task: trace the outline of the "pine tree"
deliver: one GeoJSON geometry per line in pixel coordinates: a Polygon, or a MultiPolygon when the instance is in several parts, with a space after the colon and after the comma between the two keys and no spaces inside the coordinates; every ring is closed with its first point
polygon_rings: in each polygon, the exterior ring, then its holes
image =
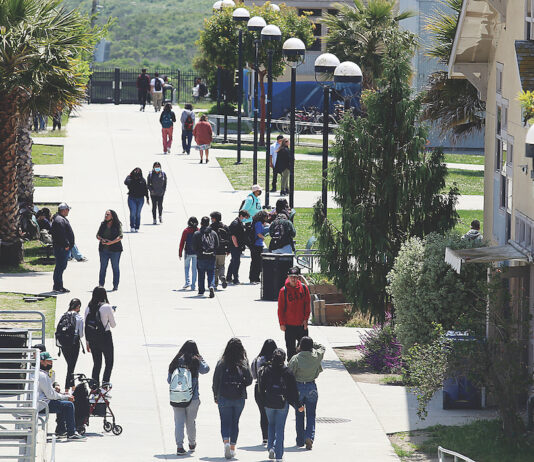
{"type": "Polygon", "coordinates": [[[342,209],[342,229],[337,229],[322,215],[320,203],[316,204],[313,227],[318,236],[322,272],[328,275],[354,305],[355,309],[370,313],[376,319],[382,320],[390,302],[386,291],[387,277],[402,243],[411,236],[423,236],[431,232],[443,232],[454,227],[458,218],[455,208],[458,192],[455,186],[446,195],[442,194],[447,173],[443,154],[439,149],[424,155],[424,149],[427,138],[427,128],[420,123],[421,111],[421,96],[413,96],[409,83],[411,72],[410,62],[413,55],[413,42],[393,31],[387,38],[384,59],[384,75],[378,91],[366,91],[363,96],[363,102],[367,109],[367,116],[356,120],[349,115],[345,117],[336,135],[336,143],[332,150],[334,161],[329,170],[330,183],[335,193],[335,200],[342,209]]]}

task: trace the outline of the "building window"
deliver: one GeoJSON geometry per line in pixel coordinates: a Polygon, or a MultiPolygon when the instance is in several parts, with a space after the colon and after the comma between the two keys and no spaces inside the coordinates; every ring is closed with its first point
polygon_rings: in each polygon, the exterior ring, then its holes
{"type": "Polygon", "coordinates": [[[496,90],[498,94],[502,94],[503,71],[503,64],[501,63],[496,63],[496,90]]]}
{"type": "Polygon", "coordinates": [[[534,0],[526,0],[525,17],[525,40],[534,40],[534,0]]]}
{"type": "Polygon", "coordinates": [[[328,9],[328,14],[336,16],[339,12],[339,10],[335,9],[328,9]]]}
{"type": "Polygon", "coordinates": [[[510,162],[508,155],[507,136],[507,125],[508,105],[508,101],[502,98],[498,94],[496,112],[496,137],[495,144],[496,142],[495,153],[495,171],[505,171],[505,167],[503,170],[503,165],[506,165],[506,162],[510,162]]]}
{"type": "Polygon", "coordinates": [[[322,35],[322,24],[315,23],[314,26],[315,26],[314,28],[313,35],[317,37],[321,37],[322,35]]]}
{"type": "Polygon", "coordinates": [[[506,209],[507,193],[506,187],[507,187],[506,177],[504,175],[500,175],[500,204],[499,204],[501,209],[506,209]]]}
{"type": "Polygon", "coordinates": [[[309,51],[321,51],[321,40],[320,38],[316,38],[311,46],[310,45],[309,51]]]}
{"type": "Polygon", "coordinates": [[[519,211],[516,210],[514,215],[515,217],[515,232],[514,239],[517,244],[526,249],[530,250],[534,248],[534,221],[519,211]]]}

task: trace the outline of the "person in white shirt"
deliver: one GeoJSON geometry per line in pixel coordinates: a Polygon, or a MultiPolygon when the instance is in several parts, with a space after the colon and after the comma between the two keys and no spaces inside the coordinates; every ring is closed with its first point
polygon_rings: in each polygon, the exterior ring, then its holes
{"type": "Polygon", "coordinates": [[[270,165],[273,170],[272,188],[270,192],[277,192],[277,175],[280,173],[276,167],[277,158],[279,149],[284,138],[284,135],[278,135],[276,141],[270,145],[270,154],[271,158],[270,161],[270,165]]]}
{"type": "Polygon", "coordinates": [[[105,363],[102,385],[103,387],[110,386],[110,378],[113,367],[114,359],[114,347],[112,337],[111,328],[115,328],[116,324],[114,316],[114,308],[110,305],[107,297],[107,293],[104,287],[98,286],[93,289],[92,298],[85,312],[85,330],[87,351],[91,353],[93,358],[93,364],[92,377],[98,385],[100,382],[100,371],[102,367],[102,356],[104,357],[105,363]]]}
{"type": "Polygon", "coordinates": [[[75,325],[74,331],[71,336],[69,332],[58,338],[57,339],[60,344],[61,351],[67,363],[67,372],[65,384],[65,392],[68,392],[70,388],[73,388],[75,384],[73,375],[79,354],[80,346],[80,342],[84,335],[84,320],[80,314],[81,302],[78,298],[74,298],[70,301],[68,310],[62,317],[61,324],[64,317],[73,317],[73,321],[75,325]]]}
{"type": "Polygon", "coordinates": [[[160,111],[162,106],[164,81],[159,76],[159,75],[156,71],[150,83],[150,86],[153,105],[156,112],[160,111]]]}
{"type": "Polygon", "coordinates": [[[57,414],[57,425],[55,433],[58,437],[67,436],[67,440],[84,440],[85,438],[76,432],[75,421],[74,399],[72,395],[58,393],[53,386],[53,379],[51,376],[53,359],[49,352],[41,352],[40,357],[39,386],[39,392],[38,399],[40,412],[48,406],[49,412],[57,414]]]}

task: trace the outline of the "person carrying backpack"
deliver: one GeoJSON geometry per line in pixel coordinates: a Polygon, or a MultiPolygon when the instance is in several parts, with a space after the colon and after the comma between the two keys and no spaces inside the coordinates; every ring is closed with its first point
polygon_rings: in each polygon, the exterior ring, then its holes
{"type": "Polygon", "coordinates": [[[249,274],[249,280],[251,284],[260,283],[260,278],[262,262],[261,255],[264,249],[264,240],[267,230],[265,226],[268,219],[268,213],[262,210],[255,215],[252,224],[251,232],[252,236],[250,249],[251,259],[249,274]]]}
{"type": "Polygon", "coordinates": [[[186,455],[183,443],[184,437],[184,425],[187,431],[190,453],[194,452],[196,447],[196,419],[200,403],[199,394],[199,374],[205,374],[211,370],[200,354],[196,343],[192,340],[187,340],[180,349],[169,365],[167,381],[170,386],[170,403],[173,408],[175,427],[175,439],[177,447],[177,455],[186,455]]]}
{"type": "Polygon", "coordinates": [[[217,233],[219,240],[219,244],[216,250],[215,279],[215,288],[217,288],[219,279],[223,288],[227,288],[227,282],[225,276],[225,258],[229,251],[230,237],[229,227],[221,222],[222,216],[220,212],[215,211],[210,214],[212,230],[217,233]]]}
{"type": "Polygon", "coordinates": [[[154,77],[151,81],[150,84],[152,100],[155,112],[160,112],[163,99],[163,89],[164,81],[159,77],[159,73],[155,72],[154,77]]]}
{"type": "Polygon", "coordinates": [[[266,364],[260,371],[258,381],[261,400],[265,407],[265,411],[268,419],[268,437],[267,448],[269,452],[269,459],[276,459],[277,462],[282,462],[284,450],[284,438],[285,426],[290,404],[294,407],[298,414],[304,412],[304,407],[300,401],[295,376],[285,365],[286,353],[281,349],[277,348],[273,353],[271,362],[266,364]]]}
{"type": "Polygon", "coordinates": [[[253,379],[245,350],[240,339],[236,338],[232,338],[228,342],[221,358],[218,362],[214,371],[212,389],[215,401],[219,409],[221,424],[221,434],[224,446],[224,455],[227,460],[235,457],[236,447],[239,431],[239,420],[244,407],[247,396],[246,388],[252,384],[253,379]]]}
{"type": "Polygon", "coordinates": [[[208,281],[209,297],[214,298],[216,250],[219,245],[219,239],[216,232],[212,230],[209,225],[210,221],[207,216],[201,218],[201,225],[200,230],[196,231],[193,236],[193,248],[197,256],[198,288],[198,294],[203,295],[205,291],[205,280],[206,274],[208,281]]]}
{"type": "Polygon", "coordinates": [[[269,233],[271,237],[271,240],[269,244],[269,249],[272,253],[283,254],[289,254],[294,252],[294,237],[297,235],[293,224],[285,213],[281,212],[276,215],[275,220],[270,224],[269,233]]]}
{"type": "Polygon", "coordinates": [[[197,277],[197,256],[193,247],[193,237],[195,232],[198,231],[198,220],[195,216],[189,218],[187,225],[189,225],[183,230],[179,248],[179,260],[184,256],[185,284],[182,289],[186,289],[191,287],[191,290],[195,290],[195,288],[197,277]],[[190,271],[191,267],[191,281],[189,275],[190,271]]]}
{"type": "Polygon", "coordinates": [[[247,243],[245,227],[244,222],[249,216],[248,212],[244,210],[240,210],[237,218],[232,221],[229,227],[230,236],[229,251],[231,256],[231,260],[229,265],[226,279],[228,283],[232,283],[236,285],[240,284],[239,277],[239,272],[241,253],[247,243]]]}
{"type": "Polygon", "coordinates": [[[164,155],[171,153],[171,149],[173,138],[173,125],[176,120],[176,114],[172,111],[172,107],[170,103],[166,103],[163,111],[161,115],[159,120],[162,127],[162,136],[164,155]]]}
{"type": "Polygon", "coordinates": [[[80,315],[81,301],[74,297],[69,304],[68,311],[63,314],[58,323],[55,334],[56,344],[60,349],[67,363],[67,371],[65,383],[65,394],[75,385],[73,375],[79,354],[81,339],[84,335],[84,321],[82,316],[80,315]]]}
{"type": "Polygon", "coordinates": [[[162,223],[163,199],[166,191],[167,181],[167,176],[162,170],[160,162],[154,162],[152,171],[147,175],[147,185],[152,201],[152,206],[153,224],[157,225],[156,216],[156,207],[159,215],[159,222],[162,223]]]}
{"type": "Polygon", "coordinates": [[[193,111],[193,106],[189,103],[185,104],[185,105],[180,118],[180,121],[182,125],[182,134],[181,136],[182,140],[183,154],[190,154],[192,138],[193,138],[193,130],[195,122],[195,114],[193,111]]]}
{"type": "Polygon", "coordinates": [[[244,210],[248,212],[249,216],[244,222],[246,225],[252,222],[253,218],[258,212],[262,210],[262,206],[259,197],[262,193],[262,189],[260,185],[256,184],[252,186],[251,191],[247,196],[240,206],[240,210],[244,210]]]}
{"type": "Polygon", "coordinates": [[[98,383],[100,383],[100,372],[102,365],[102,356],[104,357],[105,363],[102,385],[104,387],[110,385],[110,379],[114,361],[114,347],[112,337],[111,328],[115,328],[116,324],[113,312],[114,311],[108,300],[106,291],[104,287],[98,286],[93,289],[92,297],[85,312],[85,329],[86,345],[87,351],[92,354],[93,360],[92,378],[98,383]]]}

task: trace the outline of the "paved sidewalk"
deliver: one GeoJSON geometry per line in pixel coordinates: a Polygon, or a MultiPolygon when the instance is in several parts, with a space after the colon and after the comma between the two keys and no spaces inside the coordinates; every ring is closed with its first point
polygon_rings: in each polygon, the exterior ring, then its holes
{"type": "MultiPolygon", "coordinates": [[[[221,210],[225,223],[232,219],[239,204],[229,182],[216,162],[201,165],[190,157],[161,155],[161,133],[157,114],[138,112],[136,106],[89,105],[83,108],[78,117],[69,121],[69,137],[65,139],[64,185],[59,199],[67,201],[73,208],[69,217],[74,229],[78,246],[89,259],[87,263],[69,263],[64,279],[72,293],[58,297],[56,319],[65,310],[71,297],[79,297],[86,306],[98,276],[98,255],[95,234],[106,209],[115,208],[124,224],[124,230],[129,229],[125,176],[138,165],[145,175],[156,160],[161,162],[169,181],[164,204],[164,223],[153,227],[151,214],[145,205],[140,232],[136,234],[125,233],[119,292],[109,294],[110,302],[117,307],[117,327],[114,331],[115,363],[113,374],[112,408],[125,431],[120,437],[102,432],[102,419],[92,417],[86,442],[59,443],[56,453],[57,462],[140,461],[176,459],[172,410],[168,403],[167,366],[185,339],[195,339],[212,370],[229,337],[237,336],[242,339],[251,359],[258,353],[264,340],[270,337],[283,347],[283,337],[276,320],[276,303],[259,301],[259,287],[245,284],[218,292],[214,299],[198,298],[195,293],[175,290],[183,285],[183,267],[177,258],[177,248],[181,231],[189,215],[204,216],[216,209],[221,210]]],[[[311,336],[328,346],[323,373],[318,380],[319,396],[316,441],[312,452],[295,448],[294,413],[290,413],[286,428],[286,461],[346,460],[368,462],[398,461],[375,412],[328,345],[328,332],[311,326],[311,336]]],[[[197,452],[189,460],[215,461],[222,460],[218,412],[212,398],[211,373],[200,378],[201,405],[198,418],[197,452]]],[[[241,421],[237,458],[243,462],[267,460],[267,454],[262,446],[258,412],[251,389],[241,421]]],[[[0,276],[0,290],[43,292],[51,289],[52,277],[50,272],[0,276]]],[[[76,370],[90,374],[91,364],[90,355],[81,355],[76,370]]],[[[65,364],[62,357],[55,364],[58,380],[65,376],[65,364]]],[[[247,257],[241,265],[241,280],[246,281],[249,263],[247,257]]],[[[180,132],[175,131],[175,149],[179,148],[180,132]]],[[[106,287],[110,288],[111,275],[109,270],[106,287]]],[[[49,341],[50,350],[55,354],[56,350],[49,341]]]]}

